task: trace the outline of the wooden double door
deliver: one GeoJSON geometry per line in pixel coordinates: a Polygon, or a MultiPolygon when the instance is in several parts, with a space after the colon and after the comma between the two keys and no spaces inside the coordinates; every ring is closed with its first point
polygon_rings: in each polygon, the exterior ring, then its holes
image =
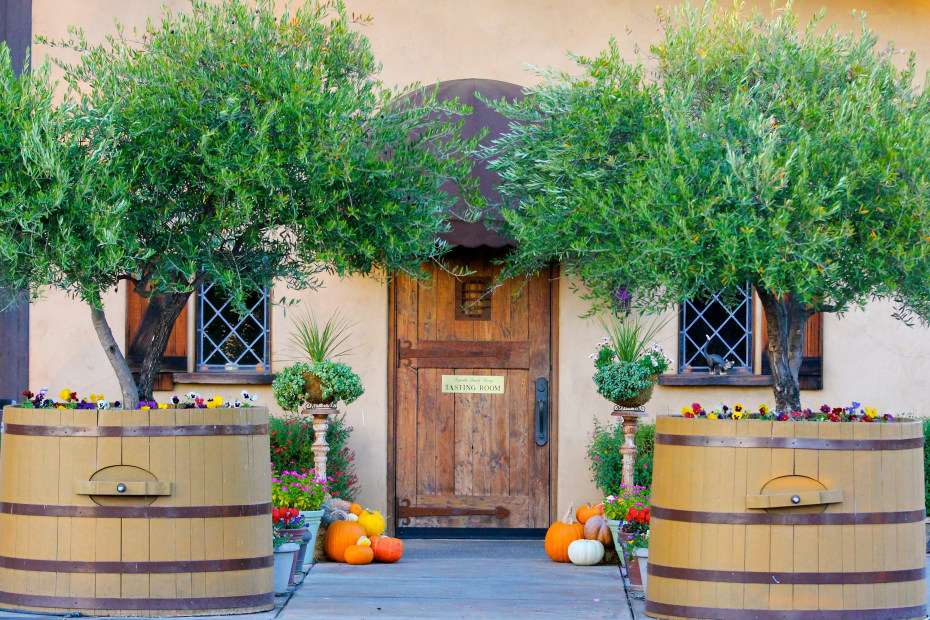
{"type": "Polygon", "coordinates": [[[401,276],[395,283],[394,320],[396,341],[394,405],[395,519],[400,535],[514,535],[548,527],[550,514],[551,345],[551,286],[549,270],[522,281],[508,281],[488,292],[499,270],[486,256],[462,255],[449,259],[447,267],[464,267],[471,275],[455,276],[443,267],[431,266],[429,281],[419,282],[401,276]]]}

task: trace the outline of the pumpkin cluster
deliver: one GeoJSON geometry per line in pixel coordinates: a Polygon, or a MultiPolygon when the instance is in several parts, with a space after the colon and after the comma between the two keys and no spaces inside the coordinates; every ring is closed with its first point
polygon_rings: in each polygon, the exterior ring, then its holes
{"type": "Polygon", "coordinates": [[[605,549],[613,547],[613,539],[607,520],[603,515],[603,504],[585,504],[574,511],[574,520],[572,516],[574,505],[570,504],[568,510],[561,520],[552,524],[546,534],[545,543],[546,552],[550,559],[559,562],[571,562],[577,565],[591,565],[599,563],[604,557],[605,549]]]}
{"type": "Polygon", "coordinates": [[[323,545],[326,556],[334,561],[358,565],[371,563],[372,561],[390,563],[398,561],[403,553],[403,542],[396,538],[382,536],[387,524],[380,512],[363,509],[360,505],[333,498],[324,503],[323,523],[326,527],[323,545]]]}

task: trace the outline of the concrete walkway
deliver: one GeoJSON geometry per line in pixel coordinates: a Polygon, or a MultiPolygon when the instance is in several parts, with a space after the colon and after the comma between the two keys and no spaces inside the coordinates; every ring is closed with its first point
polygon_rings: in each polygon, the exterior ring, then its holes
{"type": "MultiPolygon", "coordinates": [[[[325,563],[316,565],[278,617],[282,620],[440,618],[498,619],[503,618],[608,618],[631,620],[617,566],[595,566],[583,567],[553,562],[545,555],[541,541],[406,540],[403,559],[395,564],[373,564],[365,566],[325,563]]],[[[643,600],[633,600],[637,618],[643,617],[643,600]]]]}
{"type": "MultiPolygon", "coordinates": [[[[611,618],[622,620],[641,620],[645,618],[643,600],[636,598],[632,600],[635,618],[631,619],[616,566],[581,567],[551,562],[544,554],[542,541],[406,540],[404,558],[396,564],[359,566],[331,563],[316,564],[291,597],[278,597],[275,611],[238,617],[248,620],[333,620],[424,618],[447,619],[460,618],[481,619],[542,618],[573,620],[577,618],[611,618]]],[[[34,620],[45,616],[0,612],[1,619],[34,620]]]]}

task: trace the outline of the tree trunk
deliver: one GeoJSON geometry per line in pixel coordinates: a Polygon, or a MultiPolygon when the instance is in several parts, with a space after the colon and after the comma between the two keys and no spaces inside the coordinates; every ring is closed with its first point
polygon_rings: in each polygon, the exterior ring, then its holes
{"type": "Polygon", "coordinates": [[[92,321],[100,341],[115,373],[119,382],[122,394],[122,403],[125,408],[133,409],[137,407],[139,399],[139,392],[128,363],[122,353],[112,333],[102,307],[99,309],[91,308],[92,314],[92,321]]]}
{"type": "Polygon", "coordinates": [[[792,295],[777,296],[757,288],[761,303],[766,317],[769,343],[767,353],[771,367],[775,400],[775,411],[779,413],[789,413],[801,410],[800,395],[798,376],[802,361],[803,347],[808,319],[813,312],[811,308],[801,303],[792,295]]]}
{"type": "Polygon", "coordinates": [[[144,354],[139,370],[138,381],[139,394],[142,400],[154,400],[152,395],[168,342],[176,321],[187,304],[189,298],[193,291],[152,295],[142,323],[148,323],[151,319],[154,328],[150,337],[140,342],[134,339],[133,346],[140,346],[144,354]]]}

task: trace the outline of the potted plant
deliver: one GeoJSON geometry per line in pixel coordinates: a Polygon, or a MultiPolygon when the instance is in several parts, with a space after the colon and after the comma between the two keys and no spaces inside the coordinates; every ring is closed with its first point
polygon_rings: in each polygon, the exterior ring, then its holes
{"type": "Polygon", "coordinates": [[[628,313],[624,315],[611,315],[609,319],[600,318],[600,322],[607,334],[597,346],[597,352],[593,355],[596,371],[593,377],[598,393],[619,407],[628,408],[641,407],[651,398],[654,386],[659,376],[668,369],[671,361],[661,346],[652,341],[668,320],[647,321],[628,313]]]}
{"type": "Polygon", "coordinates": [[[636,549],[648,546],[648,535],[650,520],[650,500],[648,487],[635,486],[629,489],[622,488],[620,495],[609,495],[604,498],[603,507],[614,541],[615,547],[626,570],[632,586],[644,586],[638,559],[634,553],[636,549]]]}
{"type": "Polygon", "coordinates": [[[274,527],[273,532],[273,553],[274,557],[273,574],[273,589],[276,594],[285,593],[291,580],[292,571],[295,555],[300,547],[288,537],[280,535],[278,529],[274,527]]]}
{"type": "Polygon", "coordinates": [[[297,316],[294,321],[295,332],[291,339],[292,345],[302,359],[279,373],[273,383],[274,394],[279,405],[287,411],[300,411],[306,406],[325,405],[331,407],[341,401],[350,404],[364,393],[360,379],[345,363],[332,361],[337,357],[347,354],[353,348],[346,348],[345,343],[350,334],[349,330],[354,324],[350,323],[336,310],[324,325],[320,325],[311,310],[297,316]]]}
{"type": "Polygon", "coordinates": [[[296,567],[303,567],[306,550],[314,547],[321,520],[324,513],[322,509],[323,502],[330,496],[328,484],[315,479],[313,470],[301,473],[287,470],[277,473],[272,469],[272,500],[275,507],[297,510],[302,524],[306,529],[301,538],[301,547],[296,558],[296,567]]]}

